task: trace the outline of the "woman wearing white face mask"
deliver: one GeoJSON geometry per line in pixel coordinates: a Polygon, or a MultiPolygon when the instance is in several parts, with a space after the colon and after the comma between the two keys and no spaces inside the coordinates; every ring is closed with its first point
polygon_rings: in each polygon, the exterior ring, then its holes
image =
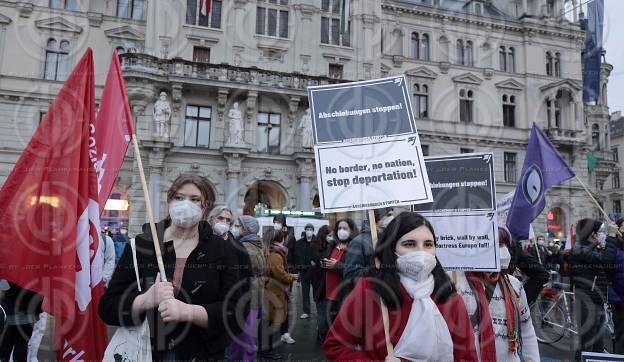
{"type": "Polygon", "coordinates": [[[506,227],[499,227],[499,248],[502,271],[493,273],[479,272],[456,273],[456,287],[458,292],[464,300],[475,335],[475,341],[480,361],[540,361],[538,345],[531,318],[525,292],[521,282],[514,277],[506,273],[512,258],[510,253],[511,241],[511,235],[506,227]]]}
{"type": "Polygon", "coordinates": [[[367,277],[360,278],[353,291],[346,299],[325,341],[324,351],[329,361],[347,360],[370,361],[476,361],[477,357],[470,322],[462,299],[456,292],[449,278],[435,256],[435,236],[431,224],[418,213],[404,212],[397,216],[388,226],[375,250],[375,256],[380,262],[380,266],[367,277]],[[381,308],[381,299],[388,308],[388,314],[390,341],[394,347],[395,357],[387,356],[381,308]]]}
{"type": "MultiPolygon", "coordinates": [[[[581,351],[596,352],[602,352],[604,348],[603,327],[605,315],[603,305],[607,300],[607,278],[605,273],[609,272],[614,263],[617,250],[616,245],[617,241],[615,237],[619,234],[617,225],[610,223],[608,227],[598,220],[588,219],[581,219],[576,226],[576,242],[568,260],[573,284],[575,288],[575,309],[578,313],[580,343],[581,351]],[[598,247],[604,245],[603,249],[598,247]]],[[[577,359],[580,359],[580,351],[577,351],[577,359]]]]}
{"type": "Polygon", "coordinates": [[[142,293],[138,291],[131,248],[126,247],[106,291],[99,304],[99,315],[106,324],[121,326],[140,325],[146,317],[150,325],[152,356],[154,361],[189,360],[200,360],[205,361],[222,360],[230,338],[228,332],[236,323],[235,309],[240,293],[231,293],[237,282],[236,261],[230,245],[214,235],[211,226],[204,219],[209,202],[210,188],[205,178],[195,175],[181,175],[172,184],[167,194],[170,215],[156,225],[167,281],[160,280],[149,224],[144,225],[142,234],[136,236],[136,258],[142,293]],[[223,318],[225,312],[231,317],[223,318]]]}

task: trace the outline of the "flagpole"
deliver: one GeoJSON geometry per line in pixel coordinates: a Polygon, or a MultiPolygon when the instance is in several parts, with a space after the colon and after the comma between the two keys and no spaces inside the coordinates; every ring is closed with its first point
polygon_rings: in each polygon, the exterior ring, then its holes
{"type": "Polygon", "coordinates": [[[587,187],[581,180],[578,176],[575,176],[578,181],[582,186],[587,193],[595,204],[603,214],[607,221],[610,221],[610,217],[609,216],[604,210],[598,202],[594,197],[587,187]]]}
{"type": "Polygon", "coordinates": [[[151,206],[151,202],[148,190],[139,148],[136,133],[132,133],[132,140],[134,148],[135,156],[138,166],[146,207],[151,232],[156,256],[161,279],[162,282],[167,282],[160,246],[151,206]]]}
{"type": "MultiPolygon", "coordinates": [[[[394,357],[394,349],[390,339],[389,328],[389,313],[386,305],[380,296],[380,301],[385,339],[387,352],[387,356],[394,357]]],[[[368,215],[371,232],[371,236],[373,248],[373,254],[375,250],[378,242],[378,236],[375,217],[374,210],[369,208],[368,215]]],[[[381,263],[379,259],[375,258],[375,263],[377,268],[379,268],[381,263]]]]}

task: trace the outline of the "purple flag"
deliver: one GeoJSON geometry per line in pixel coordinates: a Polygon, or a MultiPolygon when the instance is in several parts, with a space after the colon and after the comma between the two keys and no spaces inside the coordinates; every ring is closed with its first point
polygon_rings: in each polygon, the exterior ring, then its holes
{"type": "Polygon", "coordinates": [[[558,184],[575,176],[574,172],[568,166],[565,161],[540,128],[534,123],[531,132],[526,154],[520,179],[517,185],[514,197],[507,218],[507,226],[514,239],[528,239],[530,224],[545,208],[545,193],[547,189],[554,185],[558,184]]]}

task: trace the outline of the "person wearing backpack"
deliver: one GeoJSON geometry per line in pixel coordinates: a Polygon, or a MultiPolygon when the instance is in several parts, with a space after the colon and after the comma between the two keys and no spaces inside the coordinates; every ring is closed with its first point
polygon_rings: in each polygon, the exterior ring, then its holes
{"type": "MultiPolygon", "coordinates": [[[[614,354],[624,354],[624,240],[621,236],[617,238],[616,247],[616,254],[612,272],[610,273],[611,279],[608,288],[608,300],[611,306],[614,326],[615,347],[614,354]]],[[[620,235],[624,235],[624,218],[621,218],[616,222],[620,235]]]]}

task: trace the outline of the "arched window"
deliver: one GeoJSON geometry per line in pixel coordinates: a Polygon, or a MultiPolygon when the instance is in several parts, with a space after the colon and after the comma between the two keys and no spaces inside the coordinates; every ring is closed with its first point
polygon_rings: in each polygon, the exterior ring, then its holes
{"type": "Polygon", "coordinates": [[[508,49],[507,64],[507,71],[510,72],[515,72],[515,50],[513,47],[509,47],[508,49]]]}
{"type": "Polygon", "coordinates": [[[423,119],[428,118],[428,87],[425,83],[422,86],[418,84],[414,84],[414,107],[415,105],[414,113],[416,118],[423,119]]]}
{"type": "Polygon", "coordinates": [[[600,148],[600,129],[598,125],[597,124],[593,124],[592,127],[592,145],[596,147],[597,150],[601,149],[600,148]]]}
{"type": "Polygon", "coordinates": [[[411,39],[410,54],[411,58],[416,59],[420,58],[419,57],[419,34],[415,32],[414,31],[411,35],[411,39]]]}
{"type": "Polygon", "coordinates": [[[456,45],[456,64],[460,65],[464,65],[465,58],[464,57],[464,44],[462,40],[457,40],[456,45]]]}
{"type": "Polygon", "coordinates": [[[560,53],[556,52],[554,58],[554,76],[557,77],[561,77],[561,57],[560,53]]]}
{"type": "Polygon", "coordinates": [[[506,48],[503,46],[502,45],[499,49],[499,69],[502,71],[506,71],[507,67],[506,48]]]}
{"type": "Polygon", "coordinates": [[[549,76],[553,76],[553,57],[551,53],[551,52],[548,51],[546,54],[546,75],[549,76]]]}
{"type": "Polygon", "coordinates": [[[51,80],[57,80],[64,81],[69,74],[69,60],[70,42],[66,40],[62,40],[59,44],[55,38],[49,38],[46,44],[46,49],[45,53],[46,57],[44,73],[44,79],[51,80]]]}
{"type": "Polygon", "coordinates": [[[466,42],[465,53],[465,61],[464,65],[470,66],[474,66],[474,61],[473,56],[474,50],[472,41],[468,41],[466,42]]]}
{"type": "Polygon", "coordinates": [[[429,54],[429,35],[427,34],[422,34],[422,37],[420,43],[420,50],[419,59],[427,61],[430,59],[429,54]]]}

